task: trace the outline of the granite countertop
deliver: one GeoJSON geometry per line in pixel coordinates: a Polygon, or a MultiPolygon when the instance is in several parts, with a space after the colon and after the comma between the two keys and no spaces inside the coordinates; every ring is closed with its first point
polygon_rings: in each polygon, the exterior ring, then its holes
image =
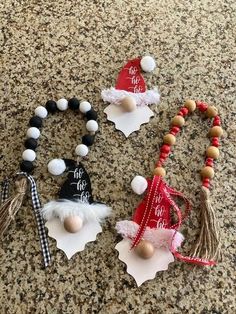
{"type": "MultiPolygon", "coordinates": [[[[153,313],[205,313],[235,313],[235,245],[233,233],[233,223],[235,208],[235,155],[236,151],[235,50],[236,9],[234,0],[211,1],[207,0],[133,1],[64,1],[28,1],[6,0],[0,5],[1,30],[0,34],[1,72],[1,89],[0,178],[17,170],[23,149],[23,144],[29,120],[37,106],[52,98],[56,99],[75,96],[90,100],[99,113],[100,130],[95,144],[84,164],[90,174],[95,197],[113,207],[113,214],[106,222],[96,242],[88,244],[85,250],[68,261],[63,253],[56,248],[56,242],[50,238],[50,247],[53,257],[53,264],[45,271],[42,267],[42,261],[35,221],[28,197],[1,243],[0,251],[1,269],[0,296],[0,314],[24,313],[97,313],[101,314],[122,313],[146,314],[153,313]],[[200,99],[217,106],[221,115],[224,134],[212,190],[212,200],[221,229],[223,259],[215,268],[195,268],[178,261],[173,262],[167,271],[158,273],[154,279],[137,288],[133,278],[126,273],[125,265],[118,259],[114,246],[119,240],[114,227],[116,220],[129,219],[141,198],[131,193],[130,180],[137,174],[147,176],[151,174],[163,135],[169,128],[169,122],[186,98],[200,99]],[[100,97],[100,89],[114,85],[118,72],[127,60],[148,53],[157,59],[157,68],[154,74],[145,76],[148,86],[158,86],[161,94],[161,105],[151,107],[155,113],[149,124],[144,125],[127,139],[108,122],[103,112],[105,105],[100,97]]],[[[166,165],[167,174],[166,181],[176,189],[184,192],[194,204],[194,209],[189,220],[183,225],[182,232],[187,237],[182,251],[189,252],[197,234],[200,180],[198,172],[202,165],[205,148],[208,144],[207,138],[208,122],[196,114],[188,120],[166,165]]],[[[52,178],[47,172],[46,165],[49,160],[56,157],[73,157],[73,150],[83,134],[84,123],[68,111],[68,115],[55,115],[45,122],[37,155],[37,165],[35,176],[43,203],[54,198],[63,178],[52,178]]]]}

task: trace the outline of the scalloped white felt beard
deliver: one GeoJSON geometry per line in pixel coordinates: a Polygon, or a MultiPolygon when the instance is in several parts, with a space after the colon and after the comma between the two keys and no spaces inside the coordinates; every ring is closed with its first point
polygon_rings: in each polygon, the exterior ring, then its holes
{"type": "Polygon", "coordinates": [[[131,240],[126,238],[119,242],[114,248],[119,252],[119,259],[127,265],[127,271],[135,280],[139,287],[142,283],[155,277],[157,272],[167,270],[169,263],[174,262],[174,257],[168,248],[155,248],[153,256],[149,259],[144,259],[138,256],[135,251],[130,249],[131,245],[131,240]]]}
{"type": "Polygon", "coordinates": [[[103,232],[100,224],[104,218],[110,214],[111,210],[109,207],[103,204],[96,203],[90,204],[82,203],[79,201],[62,200],[64,201],[51,201],[44,206],[43,211],[43,216],[47,219],[46,226],[48,228],[48,232],[49,236],[55,239],[57,243],[57,247],[63,251],[69,259],[76,253],[84,250],[86,244],[96,240],[97,234],[103,232]],[[75,233],[71,233],[67,231],[64,227],[63,220],[71,216],[78,216],[82,219],[83,223],[82,227],[79,231],[75,233]]]}
{"type": "Polygon", "coordinates": [[[110,104],[105,108],[104,113],[106,113],[107,117],[107,119],[115,124],[115,128],[120,131],[127,137],[132,133],[135,131],[139,130],[141,125],[149,122],[150,118],[154,116],[154,114],[152,110],[147,106],[137,107],[134,111],[130,112],[125,112],[121,106],[113,104],[110,104]]]}

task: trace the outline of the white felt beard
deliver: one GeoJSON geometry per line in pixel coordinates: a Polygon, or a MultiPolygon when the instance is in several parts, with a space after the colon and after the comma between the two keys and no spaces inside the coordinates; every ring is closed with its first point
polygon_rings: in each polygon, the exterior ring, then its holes
{"type": "Polygon", "coordinates": [[[106,217],[110,214],[111,210],[110,208],[103,204],[95,204],[97,203],[89,204],[88,204],[66,200],[62,202],[52,201],[46,204],[43,209],[45,218],[47,219],[46,226],[48,229],[48,233],[50,237],[54,238],[57,242],[57,247],[63,251],[69,259],[76,253],[84,250],[85,246],[88,242],[95,241],[98,233],[102,233],[102,229],[100,223],[106,217]],[[83,227],[79,231],[75,233],[71,233],[65,230],[64,226],[62,222],[65,218],[72,215],[77,215],[82,219],[83,223],[83,227]]]}
{"type": "Polygon", "coordinates": [[[141,125],[145,123],[148,123],[150,119],[154,114],[152,110],[147,106],[143,106],[137,107],[134,111],[130,112],[125,112],[121,106],[113,104],[110,104],[110,105],[106,107],[104,111],[107,115],[107,119],[115,124],[116,129],[121,131],[127,137],[132,133],[135,131],[139,130],[141,125]]]}
{"type": "Polygon", "coordinates": [[[134,249],[130,249],[131,245],[131,241],[126,238],[121,241],[117,244],[115,248],[119,253],[119,259],[127,265],[127,271],[135,280],[138,286],[139,286],[144,282],[148,280],[153,279],[158,271],[163,271],[168,269],[168,264],[175,261],[173,255],[168,248],[156,248],[153,256],[149,259],[144,259],[140,257],[136,254],[134,249]]]}

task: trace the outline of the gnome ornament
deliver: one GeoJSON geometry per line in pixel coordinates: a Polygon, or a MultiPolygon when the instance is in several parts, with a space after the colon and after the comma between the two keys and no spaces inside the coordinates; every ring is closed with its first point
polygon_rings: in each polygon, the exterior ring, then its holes
{"type": "Polygon", "coordinates": [[[116,83],[115,88],[106,89],[101,92],[102,99],[106,102],[110,102],[110,105],[106,107],[104,111],[107,115],[107,119],[115,123],[116,128],[124,133],[127,138],[132,132],[139,130],[141,124],[149,122],[150,118],[154,115],[152,110],[147,106],[151,104],[156,104],[160,101],[160,96],[157,89],[147,90],[144,79],[141,74],[141,71],[147,72],[151,72],[156,68],[156,64],[153,58],[149,56],[146,56],[142,58],[138,58],[128,61],[120,72],[116,83]]]}
{"type": "Polygon", "coordinates": [[[62,169],[68,168],[68,175],[67,179],[62,186],[59,195],[59,199],[45,204],[42,210],[45,219],[47,220],[46,225],[49,231],[49,236],[57,240],[57,247],[64,251],[68,258],[69,259],[77,252],[84,250],[85,246],[88,242],[95,241],[98,233],[102,232],[101,223],[103,219],[109,215],[111,210],[105,204],[94,202],[92,194],[92,190],[89,176],[85,169],[81,163],[77,164],[75,161],[71,160],[54,159],[49,163],[48,168],[51,173],[62,173],[56,170],[64,161],[64,166],[62,169]]]}
{"type": "Polygon", "coordinates": [[[143,199],[136,209],[131,221],[128,220],[117,222],[116,227],[118,233],[122,235],[123,240],[115,246],[119,253],[119,259],[127,264],[127,272],[133,276],[139,286],[145,281],[154,278],[157,271],[167,270],[169,263],[174,262],[174,256],[179,254],[176,249],[181,245],[184,238],[182,234],[178,232],[178,228],[181,222],[181,212],[171,196],[177,196],[183,199],[186,207],[186,214],[190,209],[190,204],[186,198],[180,193],[171,188],[166,185],[161,176],[155,176],[151,179],[146,179],[140,176],[136,176],[130,184],[134,192],[140,195],[147,191],[143,199]],[[172,223],[171,218],[171,211],[172,207],[177,214],[178,219],[176,223],[172,223]]]}

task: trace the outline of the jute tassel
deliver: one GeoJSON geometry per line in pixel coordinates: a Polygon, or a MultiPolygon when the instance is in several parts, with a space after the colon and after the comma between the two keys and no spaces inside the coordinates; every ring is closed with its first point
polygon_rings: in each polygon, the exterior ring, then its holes
{"type": "Polygon", "coordinates": [[[200,212],[201,220],[201,228],[199,237],[192,252],[192,256],[197,256],[208,260],[212,260],[216,261],[220,259],[220,239],[219,234],[218,225],[216,221],[215,213],[210,201],[210,192],[208,188],[202,186],[201,197],[201,214],[200,212]]]}
{"type": "Polygon", "coordinates": [[[25,194],[27,190],[27,178],[23,177],[21,177],[15,181],[15,195],[12,197],[10,197],[1,205],[0,210],[0,235],[1,237],[6,230],[15,216],[21,206],[25,194]]]}

